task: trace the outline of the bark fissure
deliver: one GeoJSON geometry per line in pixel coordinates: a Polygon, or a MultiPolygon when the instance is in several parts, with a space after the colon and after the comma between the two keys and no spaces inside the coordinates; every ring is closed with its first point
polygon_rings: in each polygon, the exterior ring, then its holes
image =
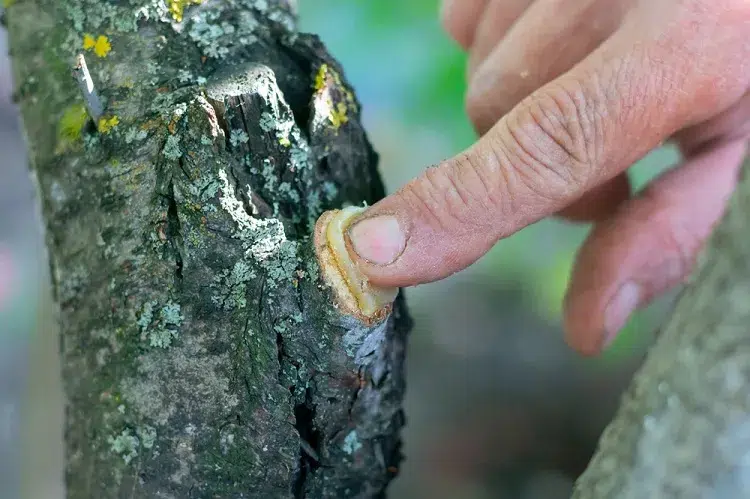
{"type": "MultiPolygon", "coordinates": [[[[300,443],[299,468],[294,482],[293,491],[295,499],[304,499],[307,495],[306,489],[307,481],[321,465],[319,461],[320,432],[315,428],[315,406],[313,399],[311,388],[307,388],[305,392],[305,398],[303,402],[294,405],[295,427],[300,436],[300,443]]],[[[311,379],[309,383],[314,384],[314,379],[311,379]]]]}
{"type": "Polygon", "coordinates": [[[171,180],[169,183],[169,190],[170,194],[167,198],[167,222],[166,239],[170,242],[171,250],[174,254],[175,276],[175,284],[179,287],[183,278],[183,267],[181,225],[178,214],[178,210],[174,192],[174,185],[171,180]]]}

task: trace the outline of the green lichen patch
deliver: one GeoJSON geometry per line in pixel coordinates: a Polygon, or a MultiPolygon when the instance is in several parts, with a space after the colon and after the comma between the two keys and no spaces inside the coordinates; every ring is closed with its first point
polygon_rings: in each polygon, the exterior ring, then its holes
{"type": "Polygon", "coordinates": [[[180,309],[180,305],[171,301],[158,310],[157,314],[158,303],[155,301],[149,301],[143,305],[136,324],[141,332],[141,336],[143,340],[148,342],[151,347],[166,348],[170,347],[175,339],[179,337],[179,330],[183,320],[180,309]]]}
{"type": "Polygon", "coordinates": [[[242,260],[237,262],[231,270],[224,270],[219,275],[215,276],[212,285],[215,293],[212,297],[212,301],[218,306],[225,310],[242,309],[246,307],[247,303],[247,283],[251,281],[257,275],[248,262],[242,260]]]}
{"type": "Polygon", "coordinates": [[[233,50],[251,45],[259,41],[258,32],[260,25],[252,10],[226,9],[219,3],[210,10],[199,12],[192,16],[188,23],[188,36],[200,49],[204,56],[213,59],[225,59],[233,50]]]}
{"type": "Polygon", "coordinates": [[[167,159],[172,160],[178,160],[182,155],[182,151],[180,147],[180,137],[177,135],[170,135],[167,139],[162,153],[167,159]]]}
{"type": "Polygon", "coordinates": [[[140,440],[141,445],[145,449],[152,449],[156,441],[157,436],[157,432],[155,428],[148,425],[136,428],[136,432],[140,440]]]}
{"type": "Polygon", "coordinates": [[[245,144],[249,141],[249,137],[244,130],[232,130],[230,134],[230,141],[231,145],[238,148],[241,144],[245,144]]]}
{"type": "Polygon", "coordinates": [[[130,429],[126,429],[117,435],[108,437],[107,441],[110,446],[110,450],[122,458],[125,464],[129,464],[134,458],[138,456],[138,452],[140,445],[140,440],[130,429]]]}

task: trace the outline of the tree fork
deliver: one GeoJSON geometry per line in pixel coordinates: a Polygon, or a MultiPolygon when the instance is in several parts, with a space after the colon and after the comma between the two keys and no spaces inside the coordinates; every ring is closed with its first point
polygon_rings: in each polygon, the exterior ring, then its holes
{"type": "Polygon", "coordinates": [[[65,396],[66,489],[68,497],[298,497],[380,497],[399,468],[404,384],[404,349],[410,321],[401,297],[387,320],[369,327],[338,312],[318,273],[311,237],[315,220],[326,209],[374,202],[384,196],[375,155],[360,124],[359,105],[341,69],[315,36],[297,33],[291,4],[281,0],[130,0],[18,0],[6,12],[17,92],[33,173],[40,197],[55,299],[58,304],[65,396]]]}

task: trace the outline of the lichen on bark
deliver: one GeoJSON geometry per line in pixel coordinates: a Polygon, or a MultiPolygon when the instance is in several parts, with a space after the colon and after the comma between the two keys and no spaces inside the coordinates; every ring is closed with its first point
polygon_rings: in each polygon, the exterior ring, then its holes
{"type": "Polygon", "coordinates": [[[369,327],[335,309],[329,292],[319,278],[310,233],[323,210],[376,201],[385,194],[376,169],[377,159],[360,124],[358,104],[340,68],[315,36],[296,33],[289,3],[254,0],[183,2],[178,12],[160,0],[136,0],[116,3],[99,0],[27,0],[13,4],[7,12],[17,92],[42,208],[55,297],[60,306],[61,350],[66,397],[66,482],[68,497],[378,497],[400,465],[405,340],[410,321],[400,298],[388,320],[369,327]],[[104,114],[95,121],[81,114],[87,105],[71,72],[77,54],[83,53],[104,114]]]}

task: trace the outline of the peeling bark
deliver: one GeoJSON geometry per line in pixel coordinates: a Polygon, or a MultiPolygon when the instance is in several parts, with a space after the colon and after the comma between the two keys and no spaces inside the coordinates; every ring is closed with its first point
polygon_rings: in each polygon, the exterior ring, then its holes
{"type": "Polygon", "coordinates": [[[68,497],[265,497],[380,497],[399,468],[404,384],[404,350],[410,320],[401,298],[386,321],[369,327],[337,311],[317,272],[311,237],[314,222],[325,209],[376,201],[385,194],[376,169],[377,160],[359,121],[359,106],[340,68],[315,36],[296,33],[290,5],[281,0],[154,0],[18,0],[7,11],[17,94],[42,207],[55,299],[59,305],[66,412],[66,484],[68,497]],[[84,54],[91,84],[82,76],[79,54],[84,54]]]}

